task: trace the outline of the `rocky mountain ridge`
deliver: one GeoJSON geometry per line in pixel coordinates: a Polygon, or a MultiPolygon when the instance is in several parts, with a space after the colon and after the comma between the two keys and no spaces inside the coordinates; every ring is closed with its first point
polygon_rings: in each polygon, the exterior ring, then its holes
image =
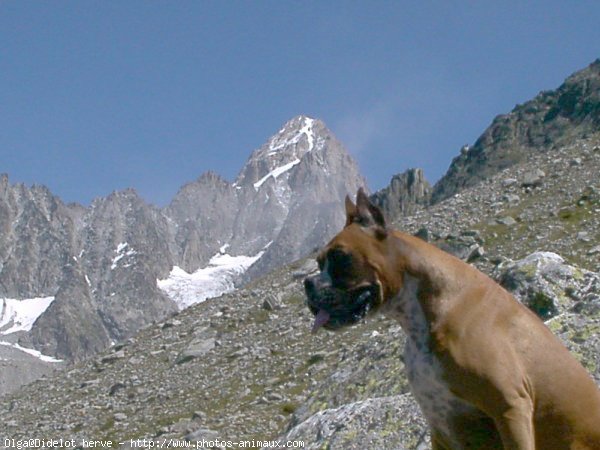
{"type": "Polygon", "coordinates": [[[536,155],[592,135],[600,128],[600,58],[587,67],[569,76],[561,86],[554,90],[544,91],[534,98],[516,107],[509,113],[498,115],[472,146],[466,145],[461,148],[459,154],[452,161],[446,173],[431,187],[421,169],[410,169],[391,178],[390,185],[371,195],[371,200],[380,206],[388,216],[409,215],[420,206],[437,203],[467,188],[482,182],[512,165],[525,161],[536,155]]]}
{"type": "Polygon", "coordinates": [[[600,126],[600,59],[596,59],[592,64],[568,77],[562,85],[555,90],[545,91],[529,101],[515,107],[510,113],[497,116],[472,147],[463,147],[460,153],[452,162],[446,174],[435,184],[432,194],[432,202],[437,202],[458,192],[463,188],[472,186],[488,178],[498,172],[514,164],[525,160],[533,154],[544,151],[554,146],[560,146],[597,131],[600,126]]]}
{"type": "Polygon", "coordinates": [[[425,178],[423,169],[413,168],[392,177],[389,186],[377,192],[370,196],[370,200],[384,211],[388,217],[408,216],[415,212],[418,208],[429,204],[431,200],[431,187],[429,183],[425,178]]]}
{"type": "MultiPolygon", "coordinates": [[[[145,203],[132,188],[94,201],[89,208],[65,204],[45,187],[10,184],[5,174],[0,181],[0,297],[19,299],[52,296],[54,301],[27,330],[1,338],[65,361],[78,361],[90,356],[114,342],[122,341],[147,324],[176,312],[179,307],[157,281],[170,279],[175,271],[185,271],[190,275],[208,265],[215,255],[255,257],[258,261],[244,277],[247,281],[279,265],[293,261],[324,242],[343,221],[343,214],[324,206],[342,201],[345,193],[365,184],[355,163],[341,144],[322,122],[300,115],[290,121],[249,158],[235,182],[231,183],[210,172],[183,186],[168,206],[161,209],[145,203]]],[[[232,275],[235,282],[241,282],[242,270],[238,266],[232,275]]],[[[185,299],[186,305],[196,300],[185,299]]],[[[10,327],[8,318],[4,331],[10,327]]]]}

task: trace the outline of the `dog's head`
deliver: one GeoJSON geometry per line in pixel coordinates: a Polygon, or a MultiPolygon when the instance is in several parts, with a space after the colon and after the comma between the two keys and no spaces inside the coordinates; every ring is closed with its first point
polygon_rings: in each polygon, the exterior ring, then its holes
{"type": "Polygon", "coordinates": [[[332,330],[356,323],[381,304],[385,298],[384,277],[383,268],[385,264],[385,243],[388,234],[384,217],[380,209],[372,204],[362,189],[358,190],[356,205],[346,196],[346,224],[343,230],[331,240],[319,254],[317,260],[320,270],[318,274],[304,280],[308,308],[316,316],[312,331],[315,332],[321,327],[332,330]]]}

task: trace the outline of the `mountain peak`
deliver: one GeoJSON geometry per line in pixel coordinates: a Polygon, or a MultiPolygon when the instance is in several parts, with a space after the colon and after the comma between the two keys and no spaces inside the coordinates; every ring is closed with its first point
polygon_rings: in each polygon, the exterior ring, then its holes
{"type": "Polygon", "coordinates": [[[308,151],[310,151],[314,145],[314,131],[313,127],[316,119],[303,115],[295,117],[286,123],[279,132],[268,141],[270,151],[276,151],[286,147],[290,144],[299,142],[303,138],[307,140],[308,146],[308,151]]]}
{"type": "Polygon", "coordinates": [[[199,178],[197,180],[198,183],[203,183],[216,185],[217,184],[226,184],[227,182],[223,177],[214,171],[210,170],[201,174],[199,178]]]}
{"type": "Polygon", "coordinates": [[[269,177],[276,178],[287,171],[300,162],[304,155],[318,148],[323,140],[322,136],[328,132],[325,126],[321,121],[303,115],[299,115],[285,123],[281,129],[262,146],[253,152],[236,180],[235,185],[240,186],[253,184],[257,190],[269,177]]]}

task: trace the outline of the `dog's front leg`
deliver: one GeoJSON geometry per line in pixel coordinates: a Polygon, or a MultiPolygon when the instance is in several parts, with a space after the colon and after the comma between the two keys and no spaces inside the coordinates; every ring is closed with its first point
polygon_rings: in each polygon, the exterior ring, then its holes
{"type": "Polygon", "coordinates": [[[443,439],[434,431],[433,430],[431,437],[431,446],[432,450],[452,450],[443,444],[443,439]]]}
{"type": "Polygon", "coordinates": [[[504,449],[507,450],[535,450],[535,439],[533,429],[533,406],[532,401],[528,398],[520,398],[508,409],[499,417],[494,420],[501,437],[504,449]]]}

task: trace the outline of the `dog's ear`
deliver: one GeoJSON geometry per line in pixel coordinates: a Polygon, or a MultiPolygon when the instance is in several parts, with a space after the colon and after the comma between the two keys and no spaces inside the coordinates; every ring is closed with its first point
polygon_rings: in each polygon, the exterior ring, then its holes
{"type": "Polygon", "coordinates": [[[371,203],[368,197],[362,188],[359,188],[357,195],[357,206],[358,214],[361,219],[361,225],[368,226],[378,226],[386,230],[386,225],[384,216],[381,209],[371,203]]]}
{"type": "Polygon", "coordinates": [[[350,195],[346,195],[345,199],[346,221],[346,222],[345,226],[348,226],[354,223],[355,219],[358,215],[358,211],[356,206],[352,201],[349,196],[350,195]]]}
{"type": "Polygon", "coordinates": [[[371,203],[368,197],[362,188],[360,188],[357,193],[356,206],[347,195],[346,200],[346,226],[356,222],[365,229],[372,230],[378,239],[384,239],[387,235],[387,228],[384,216],[381,210],[376,206],[371,203]]]}

